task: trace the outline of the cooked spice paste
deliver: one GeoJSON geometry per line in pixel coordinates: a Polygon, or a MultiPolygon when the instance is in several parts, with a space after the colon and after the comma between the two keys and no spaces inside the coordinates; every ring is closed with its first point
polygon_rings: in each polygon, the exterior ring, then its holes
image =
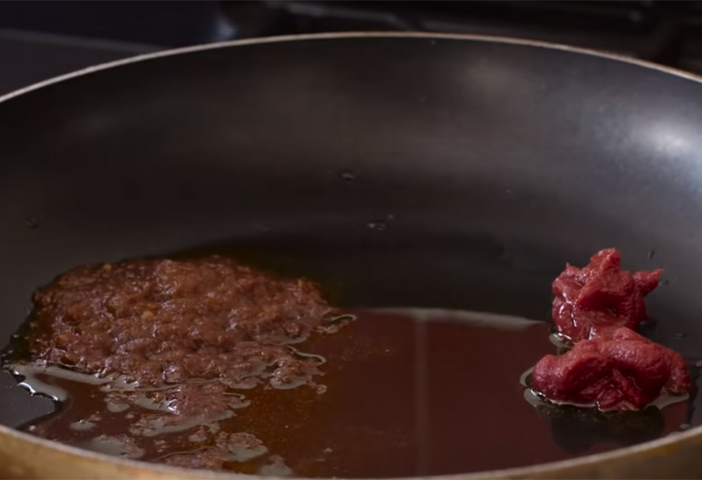
{"type": "Polygon", "coordinates": [[[602,410],[618,410],[643,409],[661,396],[667,394],[684,396],[691,390],[691,379],[686,363],[678,353],[644,338],[634,331],[646,318],[644,296],[657,287],[661,270],[631,274],[621,268],[621,255],[616,249],[606,249],[595,254],[588,265],[581,269],[568,265],[565,270],[553,283],[553,318],[558,335],[575,344],[572,349],[559,356],[547,355],[537,363],[531,376],[531,387],[544,397],[552,401],[588,406],[595,406],[602,410]]]}
{"type": "MultiPolygon", "coordinates": [[[[97,430],[104,417],[121,414],[127,428],[91,439],[87,446],[100,451],[118,451],[124,456],[139,458],[145,453],[135,440],[137,436],[150,437],[194,430],[191,436],[211,445],[190,462],[195,466],[215,468],[225,462],[249,460],[268,452],[254,435],[242,432],[218,432],[217,422],[230,418],[250,403],[242,393],[258,386],[283,390],[306,386],[321,394],[325,387],[314,382],[325,358],[300,351],[294,347],[314,333],[321,334],[336,330],[342,326],[314,283],[303,279],[278,279],[224,257],[214,256],[195,260],[178,261],[158,259],[127,261],[122,263],[80,267],[60,276],[55,282],[34,294],[35,309],[24,339],[26,357],[10,366],[15,372],[36,383],[37,379],[56,385],[56,377],[101,388],[105,408],[70,424],[74,432],[97,430]],[[134,415],[132,406],[142,413],[134,415]]],[[[181,465],[188,463],[181,454],[163,459],[167,463],[181,465]]],[[[55,398],[66,400],[59,385],[55,398]]]]}
{"type": "Polygon", "coordinates": [[[275,388],[287,388],[311,381],[317,371],[318,359],[298,354],[290,345],[303,341],[312,331],[324,329],[324,323],[332,320],[333,312],[323,299],[317,286],[309,281],[276,279],[227,258],[215,256],[206,259],[183,261],[161,260],[139,260],[110,265],[80,267],[60,277],[52,284],[35,294],[35,316],[29,325],[27,337],[29,351],[33,360],[70,367],[74,371],[111,378],[113,382],[142,388],[178,384],[184,387],[169,403],[171,409],[185,412],[191,410],[192,397],[197,395],[202,380],[215,380],[210,389],[250,388],[265,381],[275,388]]]}

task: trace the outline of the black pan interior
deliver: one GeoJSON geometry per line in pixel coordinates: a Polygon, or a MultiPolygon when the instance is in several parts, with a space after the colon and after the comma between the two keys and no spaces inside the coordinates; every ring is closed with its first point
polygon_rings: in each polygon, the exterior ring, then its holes
{"type": "MultiPolygon", "coordinates": [[[[580,266],[596,249],[619,247],[629,270],[665,266],[665,285],[649,297],[649,312],[657,321],[652,337],[684,354],[692,363],[702,356],[702,247],[702,86],[697,81],[631,63],[563,50],[488,40],[415,37],[358,37],[251,44],[165,56],[92,73],[36,90],[0,103],[0,339],[4,344],[25,318],[32,291],[75,265],[168,253],[195,248],[243,252],[276,264],[281,270],[309,275],[337,289],[347,305],[436,307],[498,312],[548,320],[551,281],[567,261],[580,266]]],[[[14,427],[51,408],[51,402],[13,387],[16,381],[1,373],[0,422],[14,427]]],[[[702,415],[694,414],[691,423],[702,424],[702,415]]]]}

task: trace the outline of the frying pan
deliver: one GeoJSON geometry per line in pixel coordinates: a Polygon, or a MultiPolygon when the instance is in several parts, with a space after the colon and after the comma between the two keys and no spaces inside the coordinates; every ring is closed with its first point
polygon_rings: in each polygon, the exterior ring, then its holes
{"type": "MultiPolygon", "coordinates": [[[[617,246],[631,270],[665,266],[667,281],[648,301],[650,315],[658,321],[650,336],[682,353],[693,365],[702,354],[702,295],[698,294],[702,269],[702,84],[693,76],[649,64],[583,50],[504,38],[413,34],[342,34],[270,39],[219,44],[149,55],[90,69],[30,87],[0,98],[0,336],[5,343],[25,318],[33,290],[78,264],[164,254],[190,248],[258,252],[277,258],[282,270],[305,274],[338,287],[345,305],[437,307],[501,313],[540,319],[549,318],[550,282],[567,261],[581,266],[598,249],[617,246]]],[[[6,478],[220,478],[218,474],[175,469],[107,457],[39,439],[12,429],[51,409],[47,399],[30,397],[4,372],[0,408],[0,468],[6,478]]],[[[519,469],[463,475],[452,478],[700,477],[702,472],[699,400],[693,391],[689,431],[607,453],[519,469]]]]}

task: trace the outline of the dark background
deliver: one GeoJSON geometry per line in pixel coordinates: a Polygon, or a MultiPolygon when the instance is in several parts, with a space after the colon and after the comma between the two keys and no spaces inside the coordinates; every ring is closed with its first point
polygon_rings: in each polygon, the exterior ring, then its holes
{"type": "Polygon", "coordinates": [[[69,1],[0,1],[0,94],[57,75],[88,66],[151,51],[224,40],[286,34],[346,31],[423,31],[492,34],[543,40],[609,51],[644,59],[702,74],[702,2],[649,1],[597,2],[564,1],[560,2],[497,1],[487,2],[431,1],[256,1],[69,1]]]}

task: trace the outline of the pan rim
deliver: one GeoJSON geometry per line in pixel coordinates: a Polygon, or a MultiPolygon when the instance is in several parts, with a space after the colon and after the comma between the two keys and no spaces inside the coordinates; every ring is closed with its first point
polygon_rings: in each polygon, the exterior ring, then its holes
{"type": "MultiPolygon", "coordinates": [[[[637,445],[571,459],[513,468],[464,473],[407,477],[371,478],[362,480],[434,480],[492,480],[522,478],[587,478],[566,473],[566,470],[610,460],[621,460],[629,456],[648,453],[652,455],[669,453],[673,444],[698,436],[700,426],[689,430],[637,445]]],[[[29,442],[40,449],[36,449],[37,458],[41,457],[41,449],[48,449],[78,460],[87,459],[101,463],[108,463],[127,473],[142,471],[161,474],[162,478],[195,480],[204,478],[220,480],[231,479],[247,480],[258,478],[276,479],[276,477],[215,471],[202,469],[190,469],[117,457],[80,448],[35,436],[0,424],[0,437],[7,435],[23,442],[29,442]]],[[[333,479],[320,477],[298,477],[302,480],[360,480],[355,478],[335,477],[333,479]]],[[[146,478],[139,475],[133,478],[146,478]]],[[[602,478],[616,478],[606,476],[602,478]]]]}
{"type": "MultiPolygon", "coordinates": [[[[442,40],[457,40],[532,47],[542,49],[569,52],[632,65],[670,75],[702,84],[702,76],[647,61],[616,54],[562,44],[503,36],[420,32],[344,32],[332,33],[274,36],[259,38],[227,41],[197,45],[137,55],[92,66],[35,83],[0,96],[0,108],[3,103],[40,89],[97,72],[154,59],[233,47],[274,43],[320,40],[383,38],[442,40]]],[[[692,438],[702,437],[702,425],[685,431],[640,444],[576,458],[507,469],[489,470],[477,472],[415,477],[404,477],[408,479],[458,480],[521,478],[567,475],[568,470],[609,461],[622,461],[640,454],[649,456],[660,455],[671,452],[676,445],[692,438]]],[[[48,449],[64,455],[113,465],[135,473],[144,470],[159,474],[166,478],[194,479],[198,478],[233,479],[261,478],[261,476],[188,469],[115,457],[41,438],[0,424],[0,435],[33,445],[38,449],[48,449]]]]}
{"type": "Polygon", "coordinates": [[[315,40],[357,39],[364,38],[414,38],[432,40],[457,40],[525,46],[543,49],[570,52],[582,55],[598,57],[606,60],[629,64],[671,75],[702,84],[702,75],[698,75],[674,68],[618,54],[562,44],[504,36],[496,36],[477,34],[461,34],[418,32],[343,32],[333,33],[286,35],[208,43],[136,55],[114,61],[103,63],[57,76],[23,87],[0,96],[0,104],[33,91],[65,81],[116,67],[138,63],[149,60],[230,47],[315,40]]]}

